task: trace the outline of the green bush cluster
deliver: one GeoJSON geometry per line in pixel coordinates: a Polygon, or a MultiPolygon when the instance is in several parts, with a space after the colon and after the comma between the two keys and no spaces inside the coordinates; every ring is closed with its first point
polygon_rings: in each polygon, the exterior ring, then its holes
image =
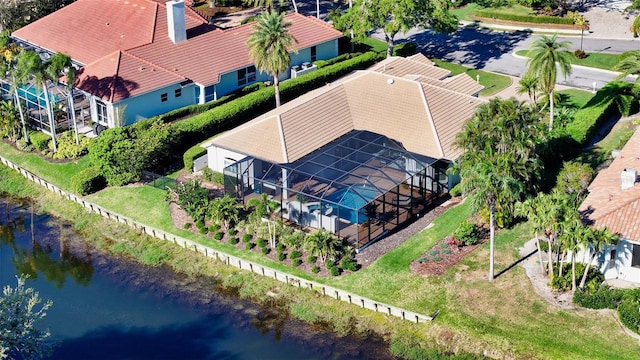
{"type": "Polygon", "coordinates": [[[232,237],[229,240],[229,242],[231,245],[235,245],[239,243],[239,239],[236,237],[232,237]]]}
{"type": "Polygon", "coordinates": [[[278,252],[277,255],[277,259],[281,262],[285,260],[286,258],[286,253],[282,252],[278,252]]]}
{"type": "Polygon", "coordinates": [[[106,180],[100,173],[98,169],[90,167],[81,171],[74,175],[71,179],[71,183],[72,191],[78,194],[83,196],[88,195],[101,190],[106,187],[106,180]]]}
{"type": "Polygon", "coordinates": [[[314,62],[314,66],[315,64],[319,69],[324,67],[338,63],[352,58],[360,55],[362,54],[357,52],[351,53],[352,52],[347,52],[330,59],[326,60],[318,60],[314,62]]]}
{"type": "Polygon", "coordinates": [[[583,107],[575,113],[573,121],[567,125],[566,129],[567,135],[581,146],[585,145],[590,141],[602,124],[613,116],[620,114],[631,114],[638,111],[638,93],[639,87],[632,84],[620,82],[611,82],[599,90],[594,97],[589,100],[583,107]]]}
{"type": "Polygon", "coordinates": [[[345,270],[351,271],[353,272],[357,271],[358,267],[358,266],[357,262],[353,259],[349,257],[344,257],[341,261],[340,267],[345,270]]]}
{"type": "Polygon", "coordinates": [[[336,265],[334,265],[329,269],[331,276],[336,276],[340,275],[341,271],[341,269],[336,265]]]}
{"type": "Polygon", "coordinates": [[[396,56],[406,57],[409,56],[416,54],[417,50],[417,48],[416,43],[409,41],[405,42],[402,42],[395,45],[393,51],[393,55],[396,56]]]}
{"type": "Polygon", "coordinates": [[[467,220],[465,220],[455,231],[452,236],[456,239],[462,244],[466,246],[473,245],[478,243],[482,235],[482,229],[476,224],[467,220]]]}
{"type": "Polygon", "coordinates": [[[202,177],[204,180],[214,182],[218,184],[224,184],[224,176],[221,172],[217,172],[208,167],[202,170],[202,177]]]}
{"type": "Polygon", "coordinates": [[[574,293],[573,298],[574,303],[582,307],[593,309],[616,309],[621,302],[624,291],[620,289],[615,289],[605,284],[600,285],[596,291],[591,291],[587,288],[584,290],[577,289],[574,293]]]}
{"type": "Polygon", "coordinates": [[[640,334],[640,289],[634,289],[630,290],[625,290],[622,301],[618,307],[618,315],[621,321],[626,327],[639,334],[640,334]]]}
{"type": "Polygon", "coordinates": [[[38,152],[43,152],[48,149],[49,145],[50,140],[51,142],[51,137],[43,132],[37,131],[38,132],[34,132],[30,133],[29,138],[30,141],[38,152]]]}
{"type": "MultiPolygon", "coordinates": [[[[567,291],[571,289],[572,285],[572,267],[571,263],[563,263],[562,276],[554,275],[550,283],[551,288],[561,291],[567,291]]],[[[604,280],[604,275],[598,271],[595,267],[590,267],[587,277],[587,288],[597,288],[597,284],[601,284],[604,280]]],[[[585,268],[585,263],[577,262],[575,267],[576,271],[576,282],[579,283],[584,272],[585,268]]]]}
{"type": "Polygon", "coordinates": [[[173,188],[169,190],[169,194],[174,193],[177,195],[177,204],[196,222],[196,226],[201,230],[205,227],[204,220],[208,214],[209,207],[208,190],[202,187],[197,179],[186,183],[179,183],[173,188]]]}
{"type": "Polygon", "coordinates": [[[312,272],[316,274],[320,272],[320,268],[317,266],[313,266],[311,270],[312,272]]]}
{"type": "Polygon", "coordinates": [[[222,239],[224,235],[224,233],[220,231],[219,231],[214,234],[214,239],[217,240],[222,240],[222,239]]]}
{"type": "MultiPolygon", "coordinates": [[[[55,159],[71,159],[79,157],[87,153],[88,146],[90,139],[81,134],[78,135],[78,144],[76,144],[75,133],[72,131],[67,131],[56,137],[57,143],[57,151],[51,156],[55,159]]],[[[49,142],[50,149],[52,150],[52,142],[49,142]]]]}
{"type": "Polygon", "coordinates": [[[245,243],[249,243],[252,239],[252,235],[248,233],[245,233],[242,238],[242,241],[245,243]]]}
{"type": "Polygon", "coordinates": [[[257,243],[258,246],[262,248],[266,248],[267,244],[267,240],[263,238],[258,238],[257,243]]]}
{"type": "Polygon", "coordinates": [[[573,25],[573,20],[568,18],[558,17],[554,16],[536,15],[528,15],[510,14],[504,13],[490,9],[483,9],[481,10],[476,10],[475,16],[483,18],[487,18],[519,22],[527,23],[544,24],[560,24],[573,25]]]}

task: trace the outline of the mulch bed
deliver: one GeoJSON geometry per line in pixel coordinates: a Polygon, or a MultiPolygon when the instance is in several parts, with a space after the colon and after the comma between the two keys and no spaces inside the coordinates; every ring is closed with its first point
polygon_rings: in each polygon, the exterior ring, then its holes
{"type": "Polygon", "coordinates": [[[451,237],[446,237],[437,243],[410,264],[410,269],[415,273],[422,276],[442,275],[448,268],[456,264],[467,255],[472,252],[486,241],[486,238],[474,245],[460,246],[456,243],[451,241],[451,237]]]}

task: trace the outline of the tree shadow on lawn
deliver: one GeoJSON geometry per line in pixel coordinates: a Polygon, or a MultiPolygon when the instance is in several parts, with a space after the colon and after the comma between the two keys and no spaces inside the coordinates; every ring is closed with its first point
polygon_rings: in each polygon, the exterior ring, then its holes
{"type": "Polygon", "coordinates": [[[478,27],[476,23],[460,29],[452,34],[438,34],[431,31],[426,31],[411,36],[407,39],[417,44],[417,50],[423,53],[427,56],[458,63],[478,69],[483,68],[489,60],[498,58],[513,51],[519,42],[531,36],[531,32],[500,32],[478,27]]]}

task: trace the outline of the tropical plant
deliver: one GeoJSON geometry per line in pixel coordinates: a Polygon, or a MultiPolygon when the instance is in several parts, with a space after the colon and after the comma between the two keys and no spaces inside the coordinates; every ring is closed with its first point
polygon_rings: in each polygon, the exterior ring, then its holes
{"type": "Polygon", "coordinates": [[[590,241],[586,246],[587,253],[591,253],[591,256],[586,264],[586,268],[582,277],[579,285],[580,289],[584,289],[587,278],[588,273],[592,263],[598,254],[599,254],[609,245],[617,244],[619,237],[618,235],[611,233],[606,227],[599,229],[592,229],[592,234],[589,239],[590,241]]]}
{"type": "Polygon", "coordinates": [[[542,271],[546,273],[546,271],[542,257],[542,252],[539,235],[544,230],[543,219],[543,214],[541,213],[540,202],[541,197],[544,196],[541,192],[535,198],[531,197],[522,202],[516,203],[515,210],[515,215],[526,217],[531,225],[531,230],[534,236],[540,264],[542,271]]]}
{"type": "Polygon", "coordinates": [[[225,230],[229,229],[229,224],[238,222],[239,216],[239,208],[235,199],[230,197],[227,193],[222,197],[216,198],[210,201],[210,205],[209,212],[211,217],[214,222],[222,223],[223,227],[225,230]]]}
{"type": "Polygon", "coordinates": [[[0,138],[6,137],[15,142],[19,137],[21,129],[20,123],[18,120],[18,115],[17,110],[12,101],[6,100],[0,102],[0,138]]]}
{"type": "Polygon", "coordinates": [[[455,31],[457,24],[457,18],[448,11],[448,2],[429,0],[405,0],[401,1],[393,0],[355,0],[352,7],[342,13],[332,17],[335,27],[342,31],[354,31],[356,40],[361,41],[365,40],[371,31],[379,29],[383,31],[387,45],[387,57],[391,57],[393,53],[394,38],[398,33],[407,31],[416,27],[431,27],[435,32],[448,33],[455,31]]]}
{"type": "Polygon", "coordinates": [[[250,215],[250,219],[255,222],[265,219],[267,224],[269,241],[271,247],[276,247],[276,228],[275,224],[272,220],[272,218],[279,206],[278,202],[271,200],[266,193],[262,193],[260,197],[251,199],[247,202],[247,206],[254,208],[250,215]]]}
{"type": "MultiPolygon", "coordinates": [[[[640,74],[640,50],[633,50],[622,53],[620,56],[620,61],[612,69],[621,73],[621,74],[616,77],[616,80],[620,80],[624,78],[629,75],[636,75],[640,74]]],[[[640,77],[636,77],[636,82],[640,82],[640,77]]]]}
{"type": "Polygon", "coordinates": [[[572,56],[569,50],[570,46],[570,42],[566,41],[557,41],[557,33],[551,37],[543,35],[540,38],[533,42],[529,50],[528,71],[538,78],[541,90],[549,96],[549,114],[550,118],[549,125],[549,130],[553,130],[554,112],[554,93],[557,77],[558,67],[565,78],[572,73],[571,60],[572,56]]]}
{"type": "Polygon", "coordinates": [[[284,21],[284,13],[279,13],[272,11],[268,11],[259,15],[251,33],[247,41],[250,51],[249,56],[259,70],[266,72],[272,76],[275,92],[276,107],[280,107],[279,75],[288,69],[290,64],[290,58],[289,51],[297,52],[293,45],[298,41],[290,34],[288,28],[292,23],[284,21]]]}
{"type": "Polygon", "coordinates": [[[640,16],[636,16],[633,21],[630,29],[631,29],[634,38],[638,37],[638,35],[640,32],[640,16]]]}
{"type": "Polygon", "coordinates": [[[332,234],[322,229],[317,230],[317,231],[306,236],[304,249],[313,255],[318,257],[322,262],[326,262],[328,260],[332,260],[334,256],[338,254],[341,246],[341,241],[332,234]]]}
{"type": "Polygon", "coordinates": [[[527,94],[532,105],[537,104],[537,93],[539,89],[539,85],[538,78],[534,74],[530,73],[525,73],[518,83],[520,85],[516,89],[516,94],[520,95],[527,94]]]}
{"type": "Polygon", "coordinates": [[[16,84],[23,84],[28,82],[33,77],[37,89],[43,93],[47,115],[49,122],[50,131],[52,138],[54,153],[57,149],[55,130],[56,126],[53,112],[53,108],[48,91],[47,82],[50,81],[58,83],[61,76],[66,76],[66,82],[69,87],[73,86],[75,79],[75,74],[70,57],[61,53],[57,53],[51,56],[48,60],[43,61],[37,52],[25,50],[19,53],[12,77],[14,78],[16,84]]]}
{"type": "Polygon", "coordinates": [[[16,64],[18,55],[22,50],[22,48],[16,44],[11,42],[7,31],[5,31],[0,34],[0,57],[2,60],[0,63],[0,73],[4,74],[8,73],[12,84],[10,90],[12,92],[17,104],[18,111],[22,125],[23,137],[28,144],[29,138],[27,132],[26,122],[24,116],[18,94],[17,89],[20,84],[15,80],[15,74],[13,70],[16,64]]]}
{"type": "Polygon", "coordinates": [[[556,189],[567,194],[574,199],[573,206],[578,206],[586,196],[588,187],[595,174],[594,170],[589,165],[576,162],[565,162],[556,179],[556,189]]]}
{"type": "Polygon", "coordinates": [[[52,301],[48,300],[43,303],[37,292],[32,288],[25,288],[25,277],[17,277],[17,286],[13,288],[7,285],[3,290],[3,294],[0,298],[0,359],[10,358],[15,359],[30,359],[41,358],[50,352],[52,345],[48,340],[50,334],[48,330],[41,330],[35,325],[46,316],[47,311],[52,305],[52,301]]]}
{"type": "Polygon", "coordinates": [[[207,214],[209,206],[208,191],[207,189],[203,188],[198,180],[195,179],[185,183],[179,183],[174,187],[169,187],[167,190],[169,194],[175,194],[177,198],[177,202],[180,207],[185,210],[190,217],[196,222],[204,220],[207,214]]]}

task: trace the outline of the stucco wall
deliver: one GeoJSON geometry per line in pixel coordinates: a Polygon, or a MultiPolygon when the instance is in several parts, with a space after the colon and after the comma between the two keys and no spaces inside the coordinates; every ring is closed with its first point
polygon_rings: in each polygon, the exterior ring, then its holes
{"type": "Polygon", "coordinates": [[[191,83],[181,88],[180,84],[176,84],[164,88],[141,95],[135,97],[129,98],[124,101],[114,104],[114,112],[118,112],[115,108],[124,106],[124,113],[125,123],[122,125],[128,125],[140,120],[146,118],[162,114],[175,109],[196,103],[195,92],[195,85],[191,83]],[[167,101],[161,102],[161,94],[167,93],[167,101]],[[181,96],[176,98],[175,93],[175,89],[181,89],[181,96]]]}
{"type": "Polygon", "coordinates": [[[238,161],[246,157],[246,155],[228,150],[216,147],[217,146],[207,146],[208,162],[208,167],[215,171],[222,173],[224,169],[225,165],[225,159],[230,159],[238,161]]]}

